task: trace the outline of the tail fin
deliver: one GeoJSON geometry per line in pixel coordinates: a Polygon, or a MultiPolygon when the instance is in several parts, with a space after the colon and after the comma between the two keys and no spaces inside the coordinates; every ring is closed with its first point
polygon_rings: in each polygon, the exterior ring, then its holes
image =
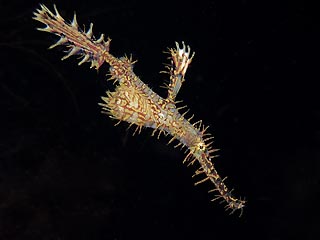
{"type": "Polygon", "coordinates": [[[55,5],[54,6],[55,13],[53,13],[44,5],[40,3],[40,8],[35,12],[33,19],[45,24],[47,26],[43,28],[38,28],[38,30],[52,33],[58,35],[60,38],[56,43],[49,47],[49,49],[53,48],[59,45],[65,45],[68,49],[67,54],[61,59],[63,60],[73,55],[79,55],[83,57],[79,63],[79,65],[85,62],[91,62],[90,68],[95,67],[97,70],[104,63],[105,59],[104,53],[108,53],[111,39],[109,37],[107,41],[104,40],[104,34],[101,34],[97,40],[93,35],[92,29],[93,25],[91,22],[89,29],[86,32],[80,29],[78,25],[75,12],[74,17],[70,24],[65,21],[61,16],[58,11],[55,5]]]}

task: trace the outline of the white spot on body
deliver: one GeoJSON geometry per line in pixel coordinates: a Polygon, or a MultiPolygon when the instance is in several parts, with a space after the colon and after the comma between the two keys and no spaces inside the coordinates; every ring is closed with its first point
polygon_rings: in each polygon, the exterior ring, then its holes
{"type": "Polygon", "coordinates": [[[138,118],[138,114],[139,113],[135,112],[131,115],[130,119],[132,122],[136,122],[138,118]]]}
{"type": "Polygon", "coordinates": [[[138,109],[139,105],[138,101],[138,97],[135,96],[132,102],[131,100],[129,103],[129,105],[136,109],[138,109]]]}

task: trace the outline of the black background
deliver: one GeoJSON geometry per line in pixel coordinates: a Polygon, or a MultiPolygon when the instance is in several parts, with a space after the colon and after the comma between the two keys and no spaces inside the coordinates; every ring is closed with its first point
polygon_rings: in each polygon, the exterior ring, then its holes
{"type": "MultiPolygon", "coordinates": [[[[132,137],[133,129],[128,130],[125,122],[114,128],[114,122],[100,112],[99,102],[106,89],[112,89],[112,84],[105,81],[108,67],[104,66],[97,72],[89,68],[89,64],[78,67],[76,57],[61,62],[62,48],[47,50],[58,38],[34,29],[43,25],[31,19],[32,13],[38,6],[38,1],[0,1],[0,120],[0,239],[246,239],[319,239],[320,229],[318,198],[320,173],[319,128],[319,38],[318,9],[304,1],[171,1],[104,1],[92,0],[56,1],[60,14],[70,21],[75,10],[80,24],[94,23],[94,34],[104,33],[112,38],[111,52],[116,56],[133,53],[133,58],[139,60],[135,67],[136,74],[155,91],[165,97],[165,90],[160,88],[167,76],[160,73],[167,56],[161,52],[174,45],[174,41],[185,41],[196,53],[178,97],[184,101],[195,115],[195,122],[201,118],[215,136],[215,147],[220,148],[220,157],[215,159],[216,168],[222,176],[228,176],[227,184],[237,196],[246,197],[248,203],[241,218],[236,214],[229,216],[217,202],[211,203],[206,183],[194,188],[191,176],[196,168],[182,166],[183,152],[166,145],[169,138],[162,137],[158,140],[152,136],[150,129],[144,129],[140,135],[132,137]]],[[[53,9],[51,1],[43,1],[49,8],[53,9]]]]}

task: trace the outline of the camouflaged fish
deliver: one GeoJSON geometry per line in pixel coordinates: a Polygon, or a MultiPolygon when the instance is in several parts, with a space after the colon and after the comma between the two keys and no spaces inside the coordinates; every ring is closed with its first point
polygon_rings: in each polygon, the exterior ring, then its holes
{"type": "Polygon", "coordinates": [[[103,33],[99,38],[95,38],[92,30],[93,26],[92,22],[87,31],[82,30],[77,23],[76,14],[74,14],[73,20],[69,23],[64,20],[59,13],[55,5],[54,6],[55,13],[51,12],[46,6],[41,4],[39,9],[34,12],[34,19],[46,25],[44,28],[38,28],[38,30],[55,34],[61,38],[56,43],[49,47],[50,49],[63,44],[67,49],[67,55],[62,58],[63,60],[73,55],[79,56],[82,58],[78,65],[87,62],[91,63],[91,68],[99,69],[103,63],[107,63],[110,67],[110,80],[113,80],[116,85],[115,91],[106,91],[106,97],[102,97],[103,103],[100,103],[104,113],[108,114],[111,118],[118,120],[117,124],[123,121],[127,122],[131,125],[136,126],[135,132],[140,132],[143,127],[153,128],[152,136],[157,133],[159,139],[161,133],[172,136],[170,143],[175,140],[179,142],[175,147],[181,146],[186,148],[187,154],[183,162],[192,165],[198,161],[199,167],[195,172],[194,176],[203,175],[203,179],[195,183],[196,185],[205,181],[211,182],[213,188],[209,192],[216,191],[217,193],[212,201],[218,199],[222,199],[226,204],[226,209],[231,209],[231,213],[239,209],[242,211],[247,201],[235,198],[225,185],[224,181],[217,172],[212,161],[215,156],[214,154],[217,150],[212,147],[212,137],[207,131],[208,127],[204,127],[201,121],[190,123],[191,118],[187,119],[185,117],[186,112],[182,114],[178,111],[184,107],[176,107],[177,102],[176,97],[182,85],[185,81],[185,75],[188,67],[193,59],[194,53],[191,53],[190,47],[185,45],[176,43],[176,47],[168,49],[170,64],[166,66],[166,72],[169,76],[169,82],[166,86],[168,90],[168,94],[166,98],[162,98],[137,77],[133,71],[133,65],[135,61],[128,57],[117,58],[110,53],[110,46],[111,38],[105,40],[103,33]]]}

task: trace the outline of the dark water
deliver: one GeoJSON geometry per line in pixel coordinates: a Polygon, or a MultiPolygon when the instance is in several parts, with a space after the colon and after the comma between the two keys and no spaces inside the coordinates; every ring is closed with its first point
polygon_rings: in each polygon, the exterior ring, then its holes
{"type": "MultiPolygon", "coordinates": [[[[163,69],[162,63],[168,61],[162,51],[174,46],[175,41],[185,41],[196,53],[178,97],[184,101],[195,115],[195,122],[201,118],[215,137],[215,147],[220,148],[220,157],[214,160],[217,170],[223,176],[228,176],[227,185],[235,189],[234,194],[246,198],[249,203],[240,219],[237,214],[229,216],[218,203],[211,203],[207,184],[194,188],[191,176],[196,168],[182,166],[183,152],[166,145],[169,138],[154,139],[146,128],[140,135],[132,137],[133,129],[127,131],[125,122],[114,128],[115,122],[100,113],[99,101],[105,90],[112,88],[112,84],[105,81],[108,67],[104,66],[97,72],[85,64],[78,68],[76,58],[60,62],[63,48],[47,50],[58,38],[34,29],[43,25],[31,19],[33,10],[39,6],[37,2],[12,0],[0,3],[0,108],[0,239],[254,239],[318,239],[320,226],[318,202],[320,172],[319,127],[319,35],[318,12],[315,7],[302,1],[237,1],[153,2],[145,3],[137,1],[56,1],[61,15],[70,20],[76,9],[80,25],[93,22],[96,37],[103,33],[112,38],[111,51],[116,56],[133,53],[133,58],[140,60],[135,66],[136,75],[164,97],[166,92],[160,87],[168,76],[157,73],[163,69]]],[[[43,2],[52,9],[52,1],[43,2]]]]}

